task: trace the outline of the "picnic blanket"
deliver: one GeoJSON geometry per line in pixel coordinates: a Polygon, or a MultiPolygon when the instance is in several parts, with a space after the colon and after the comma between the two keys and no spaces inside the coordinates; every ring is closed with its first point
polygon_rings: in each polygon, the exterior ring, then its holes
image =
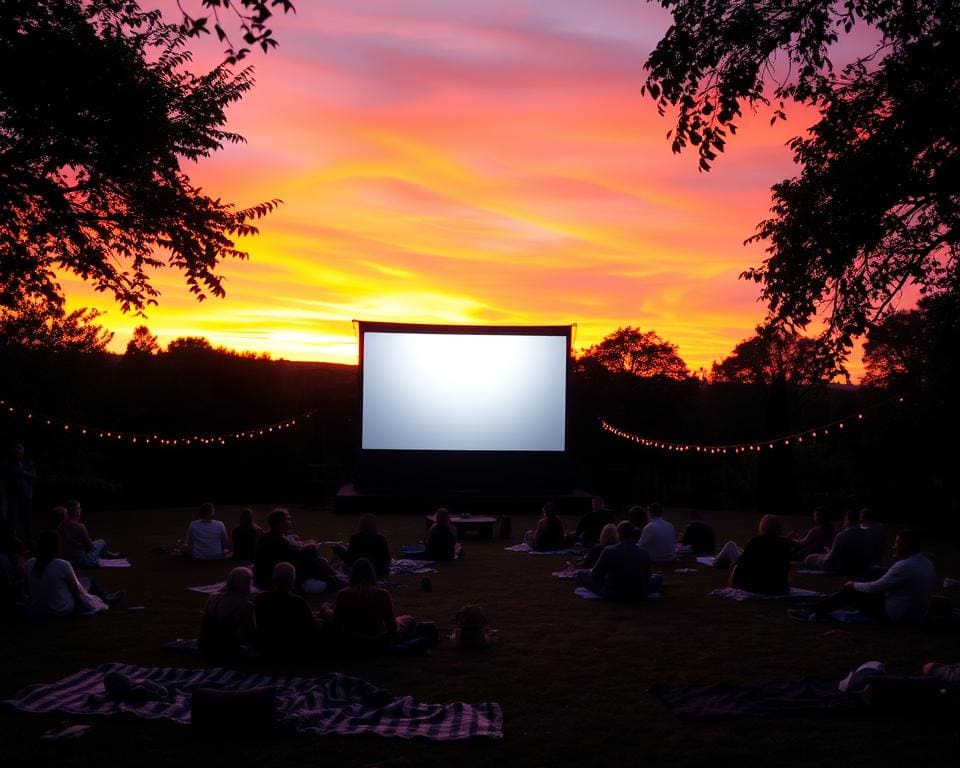
{"type": "MultiPolygon", "coordinates": [[[[599,595],[586,587],[581,586],[574,589],[574,594],[575,594],[585,599],[606,599],[601,595],[599,595]]],[[[662,595],[658,592],[648,594],[646,599],[661,599],[662,595]]],[[[630,602],[642,602],[642,600],[636,600],[630,602]]]]}
{"type": "Polygon", "coordinates": [[[226,691],[241,691],[263,686],[275,686],[278,724],[301,732],[346,734],[371,733],[387,737],[411,738],[418,737],[439,741],[458,740],[476,737],[502,738],[502,709],[497,703],[468,704],[460,702],[441,704],[421,703],[408,696],[398,697],[359,678],[333,672],[313,678],[280,675],[253,674],[224,668],[190,669],[132,666],[116,662],[85,669],[54,683],[35,685],[21,691],[7,703],[22,711],[37,713],[61,712],[73,715],[117,715],[123,713],[150,719],[164,719],[183,724],[190,723],[192,692],[195,688],[211,686],[226,691]],[[111,672],[120,673],[135,686],[148,686],[164,693],[136,703],[121,701],[106,694],[104,677],[111,672]]]}
{"type": "Polygon", "coordinates": [[[580,554],[584,551],[582,547],[574,547],[557,550],[539,551],[534,549],[529,545],[525,543],[505,547],[505,551],[519,552],[534,555],[557,555],[580,554]]]}
{"type": "Polygon", "coordinates": [[[716,563],[716,557],[712,555],[706,556],[700,556],[696,557],[696,562],[702,565],[710,567],[714,567],[716,563]]]}
{"type": "Polygon", "coordinates": [[[567,564],[561,569],[550,574],[554,577],[558,578],[571,579],[576,577],[576,573],[584,568],[571,564],[567,564]]]}
{"type": "Polygon", "coordinates": [[[839,691],[837,680],[804,679],[797,681],[785,681],[738,684],[689,685],[657,684],[650,689],[676,716],[686,719],[710,719],[821,714],[831,714],[854,711],[860,704],[856,694],[839,691]]]}
{"type": "Polygon", "coordinates": [[[101,558],[97,561],[100,568],[128,568],[132,566],[128,559],[124,557],[120,558],[101,558]]]}
{"type": "Polygon", "coordinates": [[[780,595],[774,595],[749,592],[745,590],[729,587],[726,588],[716,589],[709,593],[712,596],[716,596],[731,599],[740,602],[752,599],[767,600],[781,600],[801,598],[819,597],[823,594],[812,590],[791,587],[788,593],[780,595]]]}

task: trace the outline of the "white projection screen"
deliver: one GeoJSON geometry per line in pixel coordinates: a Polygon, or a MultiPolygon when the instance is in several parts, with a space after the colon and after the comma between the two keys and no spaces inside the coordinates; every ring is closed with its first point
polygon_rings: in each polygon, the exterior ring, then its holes
{"type": "Polygon", "coordinates": [[[504,328],[498,327],[398,326],[394,329],[366,323],[360,325],[362,378],[362,425],[361,448],[365,451],[419,451],[564,452],[565,446],[567,370],[571,327],[504,328]]]}

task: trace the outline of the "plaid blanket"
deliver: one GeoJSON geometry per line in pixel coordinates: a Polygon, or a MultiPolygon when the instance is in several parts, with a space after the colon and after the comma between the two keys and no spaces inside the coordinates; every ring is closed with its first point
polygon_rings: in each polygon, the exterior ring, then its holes
{"type": "Polygon", "coordinates": [[[73,715],[113,715],[124,713],[150,719],[165,719],[184,724],[190,723],[192,690],[211,685],[227,691],[240,691],[262,686],[275,686],[279,724],[304,732],[346,734],[371,733],[388,737],[410,738],[419,737],[441,741],[477,737],[502,738],[502,711],[497,703],[468,704],[464,703],[432,704],[419,702],[408,696],[397,697],[359,678],[333,673],[314,678],[279,675],[252,674],[223,668],[202,669],[155,668],[109,663],[95,668],[87,668],[55,683],[35,685],[25,689],[7,703],[23,711],[37,713],[62,712],[73,715]],[[160,685],[168,694],[142,703],[125,703],[107,695],[102,681],[109,672],[119,673],[136,685],[148,682],[160,685]]]}
{"type": "Polygon", "coordinates": [[[656,684],[650,690],[667,705],[676,716],[686,719],[710,719],[822,714],[833,715],[839,712],[852,712],[859,706],[856,695],[840,692],[836,680],[799,680],[737,684],[687,685],[656,684]]]}
{"type": "Polygon", "coordinates": [[[557,550],[545,550],[541,551],[537,550],[525,543],[505,547],[506,551],[525,553],[533,555],[553,555],[580,554],[584,553],[584,549],[578,546],[557,550]]]}

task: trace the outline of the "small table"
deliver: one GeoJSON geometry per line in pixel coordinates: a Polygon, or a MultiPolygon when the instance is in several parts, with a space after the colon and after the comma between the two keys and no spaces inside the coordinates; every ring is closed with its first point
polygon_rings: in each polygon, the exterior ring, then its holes
{"type": "MultiPolygon", "coordinates": [[[[497,521],[497,518],[493,516],[473,515],[450,515],[450,521],[456,527],[458,538],[474,531],[479,538],[492,539],[494,525],[497,521]]],[[[427,515],[425,518],[427,531],[436,522],[435,515],[427,515]]]]}

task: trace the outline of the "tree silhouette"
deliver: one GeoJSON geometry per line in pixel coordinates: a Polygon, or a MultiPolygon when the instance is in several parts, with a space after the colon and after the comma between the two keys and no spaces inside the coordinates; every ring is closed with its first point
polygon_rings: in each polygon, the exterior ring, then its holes
{"type": "Polygon", "coordinates": [[[942,292],[922,297],[915,309],[898,311],[870,330],[864,346],[865,384],[890,388],[899,391],[921,391],[954,400],[958,377],[957,351],[960,347],[960,302],[957,295],[950,292],[942,292]]]}
{"type": "Polygon", "coordinates": [[[616,373],[627,373],[641,377],[652,377],[657,376],[680,380],[687,378],[690,374],[686,364],[679,356],[676,345],[664,340],[653,331],[642,332],[638,329],[628,326],[618,329],[600,342],[584,351],[578,362],[581,368],[594,364],[600,365],[607,370],[616,373]]]}
{"type": "Polygon", "coordinates": [[[813,385],[824,381],[824,367],[819,345],[816,340],[773,326],[757,326],[755,335],[738,343],[729,356],[712,365],[711,380],[715,382],[738,382],[769,386],[778,378],[791,385],[813,385]]]}
{"type": "Polygon", "coordinates": [[[160,350],[160,346],[157,337],[149,332],[149,327],[142,325],[135,328],[131,338],[127,345],[125,353],[128,356],[137,356],[156,355],[160,350]]]}
{"type": "Polygon", "coordinates": [[[205,337],[195,336],[187,336],[173,339],[167,346],[166,352],[171,355],[184,354],[211,354],[216,351],[211,344],[205,337]]]}
{"type": "Polygon", "coordinates": [[[828,324],[824,337],[835,357],[842,357],[857,336],[889,314],[903,286],[915,283],[927,289],[958,291],[960,198],[954,179],[960,177],[960,7],[955,1],[879,2],[869,0],[664,0],[675,21],[649,58],[646,88],[662,113],[676,109],[677,121],[672,133],[673,151],[696,146],[701,169],[708,170],[735,130],[744,106],[769,105],[773,121],[784,118],[787,100],[815,107],[821,117],[808,132],[790,143],[801,175],[773,185],[773,216],[760,224],[754,239],[766,243],[768,258],[742,276],[758,282],[773,319],[793,327],[805,327],[818,310],[824,310],[828,324]],[[853,63],[835,69],[830,55],[845,36],[849,44],[876,39],[853,63]]]}
{"type": "Polygon", "coordinates": [[[224,295],[218,268],[224,259],[248,257],[235,246],[235,237],[257,233],[253,221],[269,213],[280,201],[269,201],[241,210],[194,187],[181,164],[201,159],[243,138],[224,129],[226,107],[241,98],[254,84],[250,68],[235,73],[224,65],[199,74],[189,70],[188,29],[164,22],[159,11],[144,11],[128,0],[13,0],[0,15],[0,131],[0,306],[16,307],[25,302],[46,301],[54,315],[64,296],[56,272],[69,271],[114,296],[124,310],[142,310],[159,296],[149,277],[152,269],[166,265],[183,273],[189,290],[199,298],[224,295]]]}
{"type": "Polygon", "coordinates": [[[63,352],[104,353],[114,334],[94,322],[102,313],[93,309],[82,308],[66,313],[59,304],[52,307],[43,301],[27,301],[14,308],[0,307],[0,347],[63,352]]]}

